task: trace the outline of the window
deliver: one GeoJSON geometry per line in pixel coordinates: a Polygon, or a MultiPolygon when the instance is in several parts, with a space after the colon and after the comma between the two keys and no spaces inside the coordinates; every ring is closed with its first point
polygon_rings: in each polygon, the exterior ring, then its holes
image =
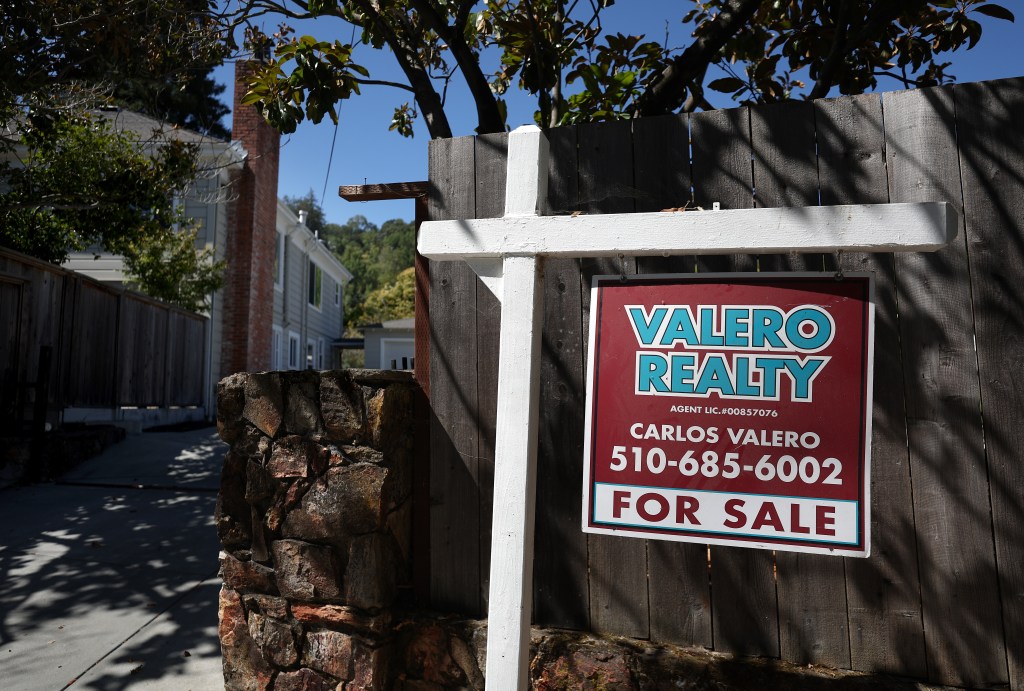
{"type": "Polygon", "coordinates": [[[311,259],[309,262],[309,281],[308,300],[309,304],[318,309],[321,307],[322,289],[322,284],[323,278],[321,268],[315,264],[311,259]]]}
{"type": "Polygon", "coordinates": [[[300,367],[300,339],[297,333],[290,331],[289,336],[288,365],[288,369],[293,370],[298,370],[300,367]]]}
{"type": "Polygon", "coordinates": [[[335,290],[334,291],[334,303],[335,307],[340,306],[341,302],[341,284],[337,282],[334,286],[335,290]]]}
{"type": "Polygon", "coordinates": [[[323,370],[324,368],[325,343],[323,338],[319,338],[317,345],[317,370],[323,370]]]}
{"type": "Polygon", "coordinates": [[[283,343],[283,332],[281,328],[277,326],[273,326],[271,361],[271,369],[277,371],[283,369],[282,349],[283,343]]]}
{"type": "Polygon", "coordinates": [[[314,369],[316,361],[316,342],[312,339],[307,339],[306,357],[306,361],[305,365],[307,369],[314,369]]]}
{"type": "Polygon", "coordinates": [[[283,289],[284,275],[285,253],[285,236],[280,233],[276,233],[276,242],[274,262],[274,277],[275,287],[279,289],[283,289]]]}

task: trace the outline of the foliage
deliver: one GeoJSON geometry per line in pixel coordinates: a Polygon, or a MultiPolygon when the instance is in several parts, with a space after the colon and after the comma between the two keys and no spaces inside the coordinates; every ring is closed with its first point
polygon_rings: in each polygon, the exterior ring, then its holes
{"type": "Polygon", "coordinates": [[[227,134],[218,121],[227,110],[215,99],[220,90],[209,77],[209,70],[225,56],[214,0],[0,0],[0,74],[0,156],[0,243],[55,263],[64,260],[70,251],[95,247],[124,256],[130,280],[145,292],[189,308],[202,308],[206,292],[219,284],[219,268],[208,253],[195,249],[195,233],[172,203],[196,178],[198,148],[171,140],[145,154],[129,135],[114,132],[102,121],[88,117],[90,109],[114,101],[214,136],[227,134]]]}
{"type": "MultiPolygon", "coordinates": [[[[1001,6],[979,0],[928,2],[917,0],[848,0],[836,3],[794,2],[761,3],[750,21],[728,39],[722,49],[731,60],[743,63],[743,71],[733,70],[734,75],[708,84],[711,89],[732,93],[737,100],[758,102],[785,99],[796,89],[805,85],[792,75],[805,68],[812,82],[808,98],[825,97],[834,85],[843,94],[861,93],[876,87],[879,77],[892,77],[908,87],[937,85],[952,80],[947,70],[951,63],[941,61],[941,56],[964,46],[973,47],[982,36],[982,27],[973,13],[1013,21],[1013,14],[1001,6]]],[[[701,1],[683,20],[696,20],[698,37],[710,31],[715,16],[722,11],[725,0],[701,1]]]]}
{"type": "Polygon", "coordinates": [[[370,292],[362,303],[362,323],[380,323],[391,320],[409,318],[414,317],[415,279],[415,267],[409,267],[401,272],[390,282],[370,292]]]}
{"type": "Polygon", "coordinates": [[[372,292],[394,281],[400,272],[413,265],[415,254],[415,230],[412,223],[396,219],[387,221],[379,228],[361,215],[356,215],[343,225],[327,224],[320,235],[339,259],[354,276],[353,280],[347,285],[344,297],[346,325],[354,328],[372,318],[365,304],[368,297],[372,292]]]}
{"type": "Polygon", "coordinates": [[[218,97],[226,88],[212,79],[212,66],[198,68],[183,85],[176,78],[155,80],[138,80],[124,81],[112,86],[111,100],[125,109],[141,113],[195,132],[224,140],[230,140],[231,134],[222,123],[222,118],[231,111],[218,97]]]}
{"type": "Polygon", "coordinates": [[[326,224],[326,219],[322,208],[316,198],[312,188],[308,193],[300,197],[284,196],[283,200],[288,208],[297,215],[301,211],[307,212],[306,225],[310,230],[318,233],[323,231],[326,224]]]}
{"type": "Polygon", "coordinates": [[[124,256],[129,280],[129,285],[151,296],[192,311],[204,311],[210,308],[209,296],[223,285],[222,275],[226,262],[215,260],[213,248],[206,248],[197,251],[196,242],[199,229],[193,225],[177,229],[162,226],[157,228],[141,242],[134,243],[124,256]]]}
{"type": "Polygon", "coordinates": [[[591,56],[578,56],[566,77],[566,85],[581,80],[584,90],[569,97],[566,112],[557,124],[619,119],[631,116],[626,106],[635,102],[646,86],[645,76],[651,75],[654,68],[661,64],[663,52],[662,47],[652,42],[642,42],[642,37],[618,34],[605,37],[606,45],[597,45],[591,56]]]}
{"type": "Polygon", "coordinates": [[[69,3],[64,0],[0,0],[0,71],[5,77],[0,83],[0,121],[6,122],[20,114],[28,115],[34,126],[42,127],[59,112],[80,111],[129,83],[182,87],[199,67],[206,69],[222,60],[225,51],[215,13],[217,4],[210,0],[81,0],[69,3]]]}
{"type": "Polygon", "coordinates": [[[259,107],[269,122],[282,131],[292,131],[306,117],[318,123],[327,114],[337,123],[337,102],[358,95],[362,84],[387,84],[412,94],[415,103],[397,107],[390,129],[411,137],[414,119],[421,114],[432,137],[451,137],[444,98],[452,79],[463,78],[476,106],[478,134],[505,130],[505,93],[514,86],[537,97],[537,120],[544,128],[564,123],[633,117],[710,107],[704,96],[704,88],[727,92],[742,102],[773,102],[797,96],[819,99],[836,87],[841,93],[856,93],[875,88],[880,77],[893,77],[909,87],[943,83],[952,79],[944,58],[956,49],[973,47],[982,35],[978,16],[1014,21],[1010,10],[987,0],[841,0],[829,3],[810,0],[694,0],[682,19],[694,27],[691,42],[684,49],[603,30],[600,16],[612,0],[395,0],[385,3],[357,0],[248,0],[233,17],[234,24],[248,23],[247,45],[262,54],[276,53],[254,77],[247,100],[259,107]],[[290,23],[325,15],[336,16],[362,31],[358,40],[349,43],[294,36],[290,23]],[[406,78],[400,83],[374,80],[356,58],[364,49],[390,49],[406,78]],[[272,37],[250,27],[252,20],[275,15],[284,22],[272,37]],[[706,81],[710,67],[721,67],[729,76],[706,81]],[[492,70],[483,64],[500,55],[492,70]]]}
{"type": "Polygon", "coordinates": [[[267,122],[283,133],[293,133],[304,114],[318,124],[326,113],[336,122],[338,118],[335,104],[359,92],[358,78],[367,76],[369,71],[351,61],[352,47],[338,42],[320,42],[309,35],[280,44],[276,48],[276,60],[267,64],[265,68],[274,78],[272,90],[268,81],[258,81],[240,102],[244,105],[255,104],[267,122]],[[289,75],[285,73],[284,68],[295,62],[289,75]]]}
{"type": "Polygon", "coordinates": [[[0,244],[55,263],[63,262],[71,251],[100,247],[123,256],[133,279],[144,292],[190,308],[202,306],[195,295],[218,283],[219,266],[212,263],[208,254],[195,252],[194,231],[175,238],[174,226],[183,220],[172,200],[185,192],[196,176],[196,148],[172,139],[147,155],[128,134],[112,131],[105,120],[84,117],[55,119],[45,132],[30,128],[22,130],[21,143],[25,153],[18,165],[2,164],[0,174],[6,188],[0,195],[0,244]]]}

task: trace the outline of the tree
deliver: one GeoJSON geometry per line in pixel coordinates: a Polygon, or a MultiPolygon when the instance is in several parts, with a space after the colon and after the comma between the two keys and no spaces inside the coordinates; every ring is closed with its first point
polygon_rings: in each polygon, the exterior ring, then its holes
{"type": "Polygon", "coordinates": [[[305,211],[307,215],[306,222],[306,226],[311,230],[317,233],[322,232],[326,224],[326,219],[322,207],[316,197],[314,192],[311,188],[306,195],[299,197],[293,197],[286,195],[284,199],[285,204],[291,211],[297,215],[301,211],[305,211]]]}
{"type": "MultiPolygon", "coordinates": [[[[156,227],[143,241],[134,243],[130,250],[124,254],[129,285],[151,296],[191,311],[204,311],[210,308],[210,296],[224,284],[222,276],[225,262],[216,260],[212,248],[196,249],[198,228],[193,225],[185,225],[176,231],[166,226],[156,227]]],[[[179,216],[183,224],[189,222],[179,216]]]]}
{"type": "Polygon", "coordinates": [[[130,135],[112,131],[105,120],[83,117],[57,119],[44,133],[30,128],[21,135],[25,156],[15,165],[0,163],[0,177],[6,188],[0,195],[0,244],[50,262],[61,263],[71,251],[97,246],[123,256],[130,280],[146,293],[193,310],[205,307],[206,294],[219,287],[220,266],[207,251],[198,251],[195,246],[196,233],[173,202],[176,196],[182,196],[197,176],[195,147],[172,139],[148,155],[130,135]]]}
{"type": "Polygon", "coordinates": [[[361,323],[380,323],[391,320],[414,317],[415,282],[415,267],[410,267],[400,272],[393,280],[375,289],[368,294],[363,302],[361,312],[361,323]]]}
{"type": "Polygon", "coordinates": [[[198,133],[229,141],[231,134],[222,123],[222,118],[231,111],[218,97],[226,88],[215,82],[211,75],[214,65],[196,68],[183,84],[175,78],[152,80],[139,80],[125,81],[112,86],[111,100],[123,108],[144,114],[198,133]]]}
{"type": "Polygon", "coordinates": [[[683,19],[695,26],[689,46],[678,49],[639,37],[604,32],[600,13],[614,0],[461,0],[395,0],[386,3],[363,0],[245,0],[232,23],[250,23],[246,41],[250,49],[273,56],[255,76],[245,102],[257,104],[268,123],[289,133],[305,118],[318,122],[327,114],[337,123],[337,103],[358,94],[362,85],[385,84],[406,92],[415,104],[396,107],[391,129],[411,137],[413,120],[421,113],[432,138],[452,136],[443,98],[452,79],[464,79],[477,109],[478,133],[505,131],[503,94],[515,86],[537,97],[537,120],[544,128],[578,121],[626,118],[708,107],[705,88],[731,93],[739,102],[771,102],[798,96],[818,99],[837,87],[841,93],[859,93],[876,87],[879,77],[895,78],[907,87],[940,84],[951,80],[944,57],[957,49],[974,47],[982,34],[978,16],[1014,21],[1011,11],[987,0],[838,0],[830,3],[811,0],[695,0],[683,19]],[[358,42],[322,41],[307,35],[297,37],[289,24],[327,15],[341,18],[362,31],[358,42]],[[375,80],[355,58],[361,46],[392,51],[405,77],[404,83],[375,80]],[[251,22],[267,16],[283,19],[273,37],[251,28],[251,22]],[[706,82],[710,66],[720,65],[729,76],[706,82]],[[490,72],[483,63],[497,52],[501,58],[490,72]]]}
{"type": "Polygon", "coordinates": [[[404,270],[413,266],[415,255],[415,230],[412,223],[396,219],[387,221],[379,228],[360,214],[341,225],[327,223],[321,234],[328,246],[353,275],[353,280],[347,285],[344,297],[346,325],[351,329],[365,322],[369,317],[365,303],[372,292],[392,282],[404,270]]]}
{"type": "Polygon", "coordinates": [[[190,78],[204,73],[225,54],[210,0],[82,0],[74,3],[55,0],[0,0],[4,21],[0,25],[0,173],[0,243],[55,263],[64,260],[69,252],[95,245],[124,256],[130,281],[149,294],[192,308],[203,307],[206,290],[219,284],[219,265],[195,246],[195,234],[172,201],[185,192],[197,173],[198,149],[173,141],[162,142],[146,154],[138,143],[89,115],[89,109],[129,95],[158,102],[163,92],[173,89],[178,94],[169,100],[183,104],[198,89],[201,106],[203,83],[190,78]]]}
{"type": "Polygon", "coordinates": [[[4,22],[0,23],[0,72],[5,76],[0,85],[0,121],[6,122],[19,115],[27,115],[32,125],[41,126],[58,111],[78,111],[110,97],[111,93],[129,83],[186,85],[198,66],[204,69],[220,62],[225,52],[215,11],[216,5],[210,0],[80,0],[72,3],[61,0],[0,0],[4,22]]]}

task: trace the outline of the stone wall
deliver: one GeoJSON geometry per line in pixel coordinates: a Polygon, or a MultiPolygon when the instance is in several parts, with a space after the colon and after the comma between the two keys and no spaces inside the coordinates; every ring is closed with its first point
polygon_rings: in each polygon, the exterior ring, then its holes
{"type": "MultiPolygon", "coordinates": [[[[218,424],[221,436],[232,446],[225,459],[217,516],[221,553],[220,631],[225,687],[229,691],[405,691],[484,690],[487,622],[461,620],[432,612],[410,610],[411,546],[414,382],[407,372],[348,371],[236,374],[219,383],[218,424]]],[[[637,691],[672,689],[723,691],[743,689],[882,689],[903,691],[940,688],[897,679],[784,663],[771,659],[745,660],[703,650],[569,631],[533,629],[531,644],[531,687],[539,691],[582,689],[637,691]]]]}
{"type": "Polygon", "coordinates": [[[216,517],[221,546],[220,632],[226,690],[383,689],[392,636],[393,609],[410,576],[410,555],[413,379],[407,372],[350,371],[237,374],[224,379],[218,386],[218,428],[223,439],[231,445],[225,461],[216,517]]]}
{"type": "MultiPolygon", "coordinates": [[[[788,663],[768,658],[739,658],[698,648],[687,648],[613,636],[602,636],[576,631],[534,628],[531,632],[530,677],[532,691],[792,691],[953,691],[948,688],[887,676],[788,663]]],[[[484,690],[487,621],[460,620],[425,613],[399,622],[388,689],[403,691],[484,690]]]]}

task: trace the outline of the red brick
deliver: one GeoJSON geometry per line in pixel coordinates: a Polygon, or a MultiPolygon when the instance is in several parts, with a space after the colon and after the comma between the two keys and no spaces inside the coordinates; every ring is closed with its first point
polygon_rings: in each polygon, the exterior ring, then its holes
{"type": "Polygon", "coordinates": [[[233,175],[232,188],[235,198],[228,211],[227,265],[223,295],[223,339],[221,369],[224,376],[242,371],[265,371],[270,367],[273,303],[273,260],[276,248],[276,224],[280,134],[263,121],[254,106],[244,106],[239,102],[246,89],[245,85],[256,66],[253,61],[238,61],[236,67],[232,138],[241,142],[248,154],[243,168],[233,175]]]}

